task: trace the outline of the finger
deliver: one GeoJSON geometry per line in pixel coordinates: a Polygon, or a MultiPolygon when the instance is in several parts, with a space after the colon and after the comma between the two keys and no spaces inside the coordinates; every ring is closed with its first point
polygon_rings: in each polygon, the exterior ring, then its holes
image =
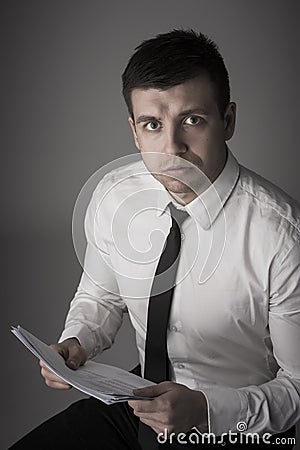
{"type": "Polygon", "coordinates": [[[130,400],[132,401],[128,401],[129,406],[134,409],[135,412],[140,413],[144,412],[145,413],[152,413],[158,412],[158,410],[157,403],[153,400],[130,400]]]}
{"type": "Polygon", "coordinates": [[[150,420],[157,424],[158,426],[159,424],[161,425],[164,423],[163,418],[164,420],[164,416],[162,414],[158,413],[146,413],[135,411],[133,413],[141,419],[150,420]]]}
{"type": "Polygon", "coordinates": [[[140,396],[155,397],[167,392],[173,389],[175,383],[167,381],[166,382],[162,382],[156,385],[146,386],[148,387],[138,388],[133,390],[133,394],[137,396],[140,396]]]}
{"type": "Polygon", "coordinates": [[[59,377],[47,367],[44,364],[41,369],[41,375],[46,379],[51,381],[58,382],[62,384],[69,385],[69,384],[59,377]]]}
{"type": "Polygon", "coordinates": [[[46,369],[42,368],[41,371],[41,375],[46,379],[52,380],[53,381],[57,381],[62,383],[66,383],[62,379],[52,372],[46,369]]]}
{"type": "Polygon", "coordinates": [[[45,374],[49,375],[52,374],[52,375],[57,377],[51,369],[49,369],[49,367],[42,362],[40,362],[41,369],[41,373],[47,375],[45,374]]]}
{"type": "Polygon", "coordinates": [[[47,386],[53,388],[63,390],[67,390],[71,389],[72,386],[66,383],[63,383],[46,379],[45,378],[45,382],[47,386]]]}
{"type": "Polygon", "coordinates": [[[158,410],[154,411],[155,412],[149,411],[146,412],[140,411],[137,408],[133,410],[134,414],[141,419],[153,421],[153,424],[157,424],[155,425],[160,426],[166,425],[166,415],[162,412],[158,410]]]}
{"type": "Polygon", "coordinates": [[[49,370],[49,368],[44,362],[40,360],[39,363],[39,364],[43,370],[44,369],[46,371],[52,372],[50,368],[49,370]]]}
{"type": "Polygon", "coordinates": [[[51,372],[50,376],[47,374],[42,374],[44,378],[44,380],[47,386],[63,389],[70,389],[71,387],[68,383],[63,380],[55,375],[54,376],[51,372]]]}

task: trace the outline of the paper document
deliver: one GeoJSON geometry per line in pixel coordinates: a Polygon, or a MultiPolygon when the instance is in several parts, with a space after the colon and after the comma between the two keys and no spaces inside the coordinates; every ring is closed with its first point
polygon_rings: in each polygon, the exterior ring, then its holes
{"type": "Polygon", "coordinates": [[[76,370],[71,369],[66,365],[62,356],[43,342],[21,327],[11,327],[12,333],[38,358],[43,361],[48,368],[58,376],[77,389],[102,401],[107,404],[111,404],[126,401],[132,399],[141,399],[145,400],[150,398],[134,396],[131,391],[135,388],[140,388],[156,384],[124,370],[116,367],[90,361],[88,361],[82,366],[76,370]]]}

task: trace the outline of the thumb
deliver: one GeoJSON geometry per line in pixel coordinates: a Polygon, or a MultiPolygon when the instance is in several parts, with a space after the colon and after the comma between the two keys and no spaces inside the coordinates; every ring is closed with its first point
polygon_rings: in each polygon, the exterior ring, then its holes
{"type": "Polygon", "coordinates": [[[75,345],[70,345],[68,349],[68,356],[66,360],[66,362],[67,366],[74,370],[78,369],[79,367],[80,366],[84,364],[86,360],[85,354],[83,350],[78,344],[73,344],[75,345]]]}
{"type": "Polygon", "coordinates": [[[138,388],[133,390],[133,394],[137,396],[154,397],[156,397],[172,389],[172,383],[168,382],[160,382],[162,383],[141,388],[138,388]]]}
{"type": "Polygon", "coordinates": [[[70,368],[74,370],[78,369],[78,368],[80,365],[77,359],[73,357],[74,358],[68,358],[66,362],[66,365],[70,368]]]}
{"type": "Polygon", "coordinates": [[[79,342],[76,338],[67,339],[59,344],[57,344],[59,353],[63,356],[68,367],[74,370],[78,369],[79,366],[84,364],[87,358],[86,352],[79,342]]]}
{"type": "Polygon", "coordinates": [[[76,338],[69,338],[60,343],[50,345],[50,347],[54,349],[57,352],[63,357],[65,361],[67,366],[74,370],[78,369],[79,366],[84,364],[87,359],[87,355],[84,349],[76,338]]]}

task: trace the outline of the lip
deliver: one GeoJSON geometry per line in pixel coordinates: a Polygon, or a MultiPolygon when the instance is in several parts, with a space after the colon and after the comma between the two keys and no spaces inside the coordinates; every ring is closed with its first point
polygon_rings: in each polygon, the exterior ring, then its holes
{"type": "Polygon", "coordinates": [[[165,174],[172,173],[176,173],[183,172],[190,169],[189,167],[179,167],[177,168],[171,168],[163,171],[163,173],[167,173],[165,174]]]}

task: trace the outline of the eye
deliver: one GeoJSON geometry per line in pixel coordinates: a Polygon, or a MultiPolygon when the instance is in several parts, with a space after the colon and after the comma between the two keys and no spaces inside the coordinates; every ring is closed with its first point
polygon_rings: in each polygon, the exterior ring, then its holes
{"type": "Polygon", "coordinates": [[[187,118],[186,118],[184,122],[186,124],[194,126],[192,125],[198,125],[202,123],[203,121],[203,119],[201,117],[197,116],[191,116],[187,118]]]}
{"type": "Polygon", "coordinates": [[[151,131],[155,131],[160,127],[159,123],[155,121],[151,121],[151,122],[146,123],[144,127],[146,130],[151,131]]]}

